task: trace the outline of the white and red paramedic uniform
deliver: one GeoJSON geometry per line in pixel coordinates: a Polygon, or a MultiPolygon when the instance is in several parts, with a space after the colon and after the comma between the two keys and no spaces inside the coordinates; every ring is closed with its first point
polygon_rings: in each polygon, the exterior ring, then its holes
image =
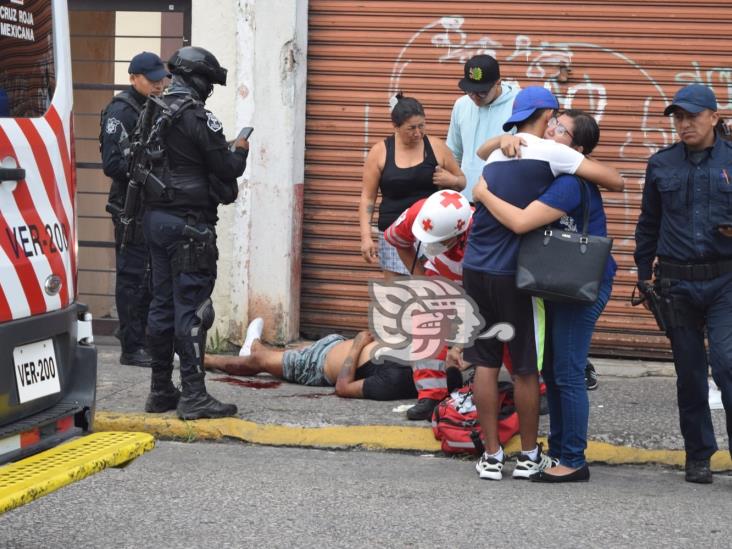
{"type": "MultiPolygon", "coordinates": [[[[435,359],[417,360],[413,366],[413,377],[418,394],[418,399],[426,398],[436,400],[443,400],[447,395],[447,382],[445,368],[446,346],[435,359]]],[[[453,282],[462,283],[462,262],[468,235],[472,221],[471,217],[466,231],[459,235],[455,245],[441,254],[427,259],[423,266],[427,276],[441,276],[453,282]]],[[[412,231],[412,227],[426,200],[422,199],[403,212],[400,216],[384,233],[385,240],[394,247],[404,249],[414,249],[417,240],[412,231]]],[[[451,207],[449,201],[445,207],[451,207]]],[[[430,222],[427,218],[422,222],[430,222]]]]}

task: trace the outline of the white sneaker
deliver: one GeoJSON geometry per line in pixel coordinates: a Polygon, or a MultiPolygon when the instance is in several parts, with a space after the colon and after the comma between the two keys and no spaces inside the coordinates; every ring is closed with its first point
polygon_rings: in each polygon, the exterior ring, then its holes
{"type": "Polygon", "coordinates": [[[496,458],[488,457],[484,452],[476,465],[476,469],[481,479],[498,480],[502,480],[502,471],[505,461],[505,453],[502,460],[497,460],[496,458]]]}
{"type": "Polygon", "coordinates": [[[536,460],[533,460],[524,454],[520,454],[517,460],[512,476],[514,478],[520,479],[524,478],[527,479],[532,475],[550,467],[553,465],[552,458],[542,453],[542,445],[538,444],[538,454],[536,460]]]}
{"type": "Polygon", "coordinates": [[[257,317],[248,326],[244,343],[239,352],[239,356],[249,356],[251,353],[251,348],[254,340],[261,338],[263,331],[263,318],[257,317]]]}

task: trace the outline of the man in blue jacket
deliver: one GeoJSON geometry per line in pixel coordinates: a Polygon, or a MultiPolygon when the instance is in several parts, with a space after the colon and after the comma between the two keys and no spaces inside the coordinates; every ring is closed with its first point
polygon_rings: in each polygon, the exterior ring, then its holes
{"type": "Polygon", "coordinates": [[[686,482],[711,483],[710,459],[717,447],[708,400],[708,367],[720,390],[725,411],[728,436],[732,440],[732,145],[714,131],[719,120],[716,97],[711,89],[703,85],[693,84],[680,89],[663,114],[671,116],[680,141],[657,152],[648,161],[640,215],[635,234],[636,243],[635,260],[638,270],[639,288],[646,294],[653,288],[660,296],[660,314],[665,323],[665,331],[670,340],[677,374],[677,394],[681,431],[685,441],[686,461],[686,482]],[[705,347],[705,328],[709,346],[709,364],[705,347]]]}

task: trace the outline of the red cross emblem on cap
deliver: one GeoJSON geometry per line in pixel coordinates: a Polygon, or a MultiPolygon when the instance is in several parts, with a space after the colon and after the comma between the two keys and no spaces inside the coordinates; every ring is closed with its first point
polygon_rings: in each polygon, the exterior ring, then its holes
{"type": "Polygon", "coordinates": [[[445,191],[440,194],[444,197],[440,203],[443,207],[447,208],[451,205],[455,207],[456,209],[460,209],[462,205],[460,198],[462,198],[460,194],[452,192],[445,191]]]}
{"type": "Polygon", "coordinates": [[[433,227],[433,226],[430,219],[429,218],[425,218],[422,222],[424,232],[429,232],[433,227]]]}
{"type": "Polygon", "coordinates": [[[459,230],[463,230],[461,229],[465,226],[465,222],[463,219],[459,219],[456,224],[456,229],[459,230]]]}

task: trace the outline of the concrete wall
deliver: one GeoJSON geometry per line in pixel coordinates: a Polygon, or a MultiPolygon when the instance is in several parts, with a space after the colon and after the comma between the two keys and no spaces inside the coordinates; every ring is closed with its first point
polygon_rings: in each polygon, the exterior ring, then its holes
{"type": "Polygon", "coordinates": [[[218,87],[206,105],[222,120],[227,137],[233,138],[242,126],[254,125],[247,171],[240,183],[240,194],[235,204],[219,208],[219,276],[213,298],[217,314],[216,322],[210,334],[217,330],[221,336],[240,342],[249,319],[260,316],[265,318],[265,339],[280,344],[298,337],[299,325],[300,264],[304,151],[307,20],[307,0],[220,0],[216,2],[193,0],[192,29],[192,44],[209,49],[229,71],[227,87],[218,87]]]}

